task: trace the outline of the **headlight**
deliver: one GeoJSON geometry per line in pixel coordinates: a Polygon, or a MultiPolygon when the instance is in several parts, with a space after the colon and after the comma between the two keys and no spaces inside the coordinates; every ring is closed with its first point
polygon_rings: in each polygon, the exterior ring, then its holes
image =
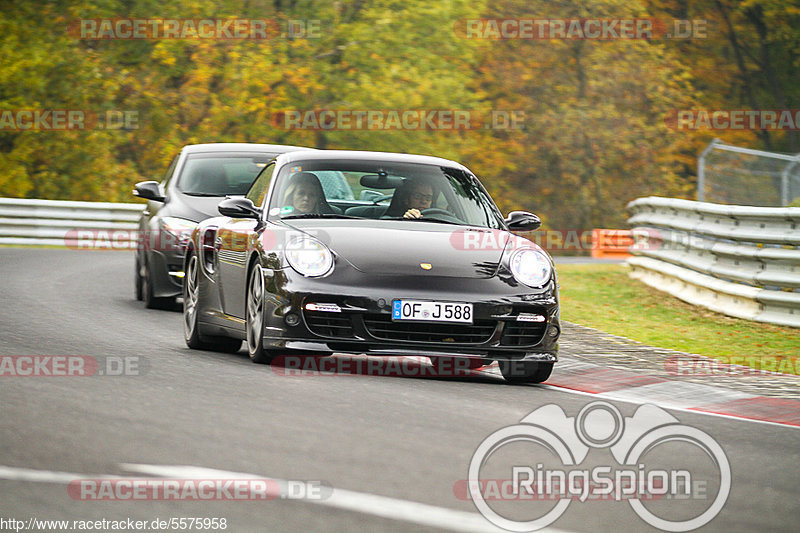
{"type": "Polygon", "coordinates": [[[515,251],[509,261],[510,269],[516,280],[528,286],[537,287],[544,285],[550,279],[552,270],[551,264],[548,258],[542,253],[538,251],[530,249],[524,249],[515,251]]]}
{"type": "Polygon", "coordinates": [[[191,236],[192,231],[197,227],[198,223],[186,219],[174,217],[163,217],[160,219],[165,230],[171,233],[179,238],[181,242],[188,241],[191,236]]]}
{"type": "Polygon", "coordinates": [[[287,244],[285,255],[290,266],[299,273],[305,276],[312,277],[318,277],[327,274],[333,267],[333,257],[329,249],[324,245],[315,239],[308,237],[301,237],[292,240],[287,244]]]}

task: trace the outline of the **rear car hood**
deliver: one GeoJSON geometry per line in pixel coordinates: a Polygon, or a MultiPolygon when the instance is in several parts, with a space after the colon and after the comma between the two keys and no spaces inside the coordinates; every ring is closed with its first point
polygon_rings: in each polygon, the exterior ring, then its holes
{"type": "Polygon", "coordinates": [[[176,214],[172,215],[195,221],[199,221],[213,217],[219,217],[220,214],[217,208],[219,204],[226,197],[195,197],[188,195],[178,194],[170,197],[170,211],[176,214]]]}

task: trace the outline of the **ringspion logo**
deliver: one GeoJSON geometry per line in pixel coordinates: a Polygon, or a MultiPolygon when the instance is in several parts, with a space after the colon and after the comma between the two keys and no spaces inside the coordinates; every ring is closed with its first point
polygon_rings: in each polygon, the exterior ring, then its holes
{"type": "Polygon", "coordinates": [[[596,401],[588,404],[574,417],[568,417],[559,405],[550,404],[539,408],[527,415],[517,424],[498,429],[480,443],[470,461],[467,479],[456,482],[453,489],[456,497],[463,497],[466,490],[478,511],[495,526],[511,531],[533,531],[549,526],[565,513],[570,504],[597,500],[626,501],[640,518],[653,527],[674,532],[691,531],[712,521],[726,503],[731,487],[731,468],[724,450],[709,434],[684,424],[666,411],[654,405],[640,405],[631,417],[624,417],[615,406],[607,402],[596,401]],[[613,461],[593,466],[583,465],[591,451],[596,456],[609,453],[613,461]],[[702,461],[702,467],[693,472],[683,466],[690,453],[695,465],[702,461]]]}

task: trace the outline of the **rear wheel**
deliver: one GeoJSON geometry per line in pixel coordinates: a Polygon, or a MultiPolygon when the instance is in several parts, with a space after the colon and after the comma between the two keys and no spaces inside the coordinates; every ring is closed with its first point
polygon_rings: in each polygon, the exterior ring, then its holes
{"type": "Polygon", "coordinates": [[[241,348],[241,340],[225,337],[212,337],[200,334],[198,321],[199,283],[199,265],[196,254],[192,253],[189,259],[183,287],[183,302],[184,336],[187,346],[193,349],[221,351],[235,353],[241,348]]]}
{"type": "Polygon", "coordinates": [[[538,362],[514,360],[502,360],[498,362],[502,374],[506,381],[514,383],[540,383],[545,381],[550,377],[553,366],[553,362],[538,362]]]}
{"type": "Polygon", "coordinates": [[[269,364],[275,355],[264,349],[263,340],[265,319],[264,318],[264,302],[265,298],[263,269],[260,264],[256,263],[251,271],[247,287],[246,316],[246,335],[249,357],[254,363],[269,364]]]}

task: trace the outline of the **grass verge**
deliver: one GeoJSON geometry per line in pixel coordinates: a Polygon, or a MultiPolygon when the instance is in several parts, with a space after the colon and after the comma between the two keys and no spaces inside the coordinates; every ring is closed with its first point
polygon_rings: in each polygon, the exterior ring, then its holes
{"type": "Polygon", "coordinates": [[[559,264],[557,268],[560,283],[561,315],[562,319],[658,347],[694,353],[727,361],[732,357],[795,357],[800,355],[800,330],[733,318],[690,305],[668,294],[654,289],[628,276],[628,268],[620,264],[559,264]]]}

